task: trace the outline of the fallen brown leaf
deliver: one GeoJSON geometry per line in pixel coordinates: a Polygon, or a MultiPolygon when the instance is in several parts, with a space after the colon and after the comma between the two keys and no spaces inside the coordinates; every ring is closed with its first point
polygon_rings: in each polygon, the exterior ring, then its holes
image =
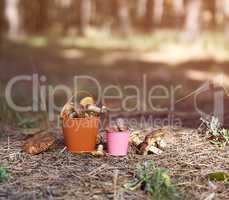
{"type": "Polygon", "coordinates": [[[27,153],[34,155],[38,154],[47,150],[54,144],[55,140],[55,139],[52,133],[50,132],[45,131],[38,133],[31,137],[26,140],[23,146],[23,150],[27,153]]]}

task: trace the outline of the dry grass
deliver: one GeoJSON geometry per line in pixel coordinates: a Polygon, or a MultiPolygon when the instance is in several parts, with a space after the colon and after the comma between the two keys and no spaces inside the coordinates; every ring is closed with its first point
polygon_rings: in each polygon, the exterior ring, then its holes
{"type": "Polygon", "coordinates": [[[130,192],[126,190],[122,187],[133,175],[136,165],[147,160],[154,160],[157,166],[168,168],[170,171],[173,179],[179,189],[187,194],[187,199],[204,199],[215,192],[215,199],[226,200],[229,195],[229,190],[228,186],[224,185],[214,191],[208,184],[207,174],[215,170],[228,170],[229,162],[229,150],[228,146],[224,149],[220,149],[210,144],[205,138],[200,136],[196,131],[190,129],[174,130],[175,141],[163,154],[159,156],[155,155],[142,156],[131,153],[126,157],[117,157],[107,156],[99,158],[83,154],[81,155],[68,153],[67,151],[62,151],[64,147],[61,134],[58,130],[54,131],[57,136],[57,145],[52,149],[39,155],[33,156],[28,155],[21,151],[21,145],[24,140],[23,136],[15,130],[10,129],[6,129],[8,136],[1,137],[0,144],[0,165],[4,166],[9,170],[11,177],[9,181],[0,184],[0,199],[83,199],[147,199],[147,196],[141,191],[130,192]]]}

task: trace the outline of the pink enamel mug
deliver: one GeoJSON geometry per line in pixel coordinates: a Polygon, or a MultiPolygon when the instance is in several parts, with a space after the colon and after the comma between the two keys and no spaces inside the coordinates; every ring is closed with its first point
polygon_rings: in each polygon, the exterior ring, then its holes
{"type": "Polygon", "coordinates": [[[107,133],[107,144],[108,152],[110,155],[117,156],[123,156],[127,155],[128,149],[128,142],[129,132],[109,132],[111,133],[107,133]]]}

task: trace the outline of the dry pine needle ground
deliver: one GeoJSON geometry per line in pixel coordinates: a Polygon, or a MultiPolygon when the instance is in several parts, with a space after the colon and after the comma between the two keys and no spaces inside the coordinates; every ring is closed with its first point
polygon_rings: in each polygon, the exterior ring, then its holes
{"type": "Polygon", "coordinates": [[[60,132],[54,131],[58,137],[59,143],[53,148],[45,152],[38,155],[32,156],[22,152],[21,148],[24,138],[21,134],[8,128],[7,135],[1,136],[0,141],[0,164],[8,169],[11,177],[8,182],[0,183],[0,199],[86,199],[114,199],[147,199],[148,197],[141,191],[127,191],[121,186],[132,178],[136,165],[148,160],[154,160],[157,166],[167,168],[170,170],[172,178],[177,185],[179,189],[187,194],[187,199],[205,199],[213,194],[215,200],[227,200],[229,196],[229,189],[227,185],[222,185],[214,190],[210,187],[206,175],[215,170],[229,170],[229,150],[228,146],[224,149],[220,149],[210,144],[205,138],[198,135],[197,131],[189,129],[178,130],[174,132],[175,141],[161,155],[151,155],[143,156],[130,153],[127,157],[120,157],[120,158],[108,156],[96,158],[91,155],[81,155],[69,153],[63,150],[64,147],[60,132]]]}

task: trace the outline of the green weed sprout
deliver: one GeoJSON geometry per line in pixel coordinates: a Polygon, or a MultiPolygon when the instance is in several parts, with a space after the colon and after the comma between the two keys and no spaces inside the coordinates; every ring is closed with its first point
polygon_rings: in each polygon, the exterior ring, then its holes
{"type": "Polygon", "coordinates": [[[143,189],[146,193],[150,195],[154,200],[174,200],[183,199],[183,195],[179,192],[177,190],[175,186],[172,182],[167,169],[155,167],[154,162],[150,161],[147,161],[143,163],[143,165],[137,167],[135,179],[131,181],[124,185],[125,188],[133,191],[139,188],[143,189]]]}
{"type": "Polygon", "coordinates": [[[9,175],[6,169],[5,168],[0,166],[0,183],[7,181],[9,179],[9,175]]]}

